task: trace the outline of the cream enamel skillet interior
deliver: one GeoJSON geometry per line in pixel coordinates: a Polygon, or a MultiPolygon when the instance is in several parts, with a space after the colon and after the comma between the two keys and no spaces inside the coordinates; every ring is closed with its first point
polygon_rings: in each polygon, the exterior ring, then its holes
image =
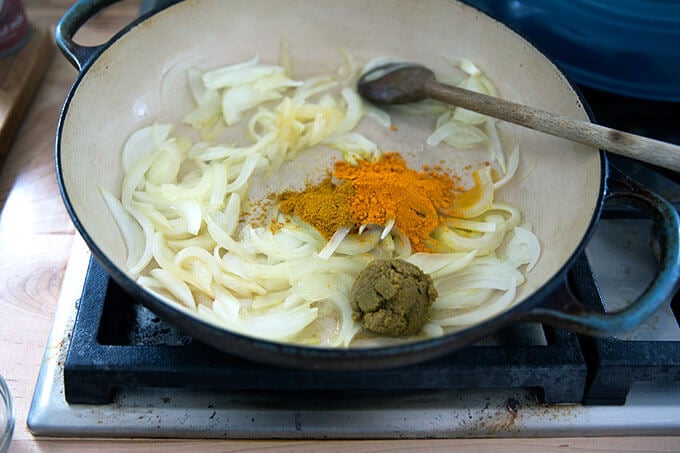
{"type": "MultiPolygon", "coordinates": [[[[267,363],[304,367],[351,369],[405,365],[433,358],[464,346],[512,321],[536,319],[591,334],[608,334],[640,322],[656,308],[660,295],[672,293],[677,275],[677,217],[664,201],[640,188],[608,191],[613,200],[646,211],[663,226],[661,271],[655,283],[627,312],[608,316],[591,313],[573,301],[551,296],[553,289],[564,286],[566,268],[582,250],[600,214],[607,192],[607,164],[601,151],[519,127],[509,126],[522,150],[518,176],[495,196],[518,207],[541,242],[541,258],[518,291],[517,301],[510,310],[469,328],[433,339],[368,348],[331,349],[281,344],[240,335],[210,324],[142,289],[125,270],[126,245],[100,194],[100,187],[119,195],[123,176],[121,154],[124,143],[134,131],[153,123],[177,123],[192,108],[183,70],[193,65],[207,69],[250,59],[258,53],[263,62],[277,63],[282,40],[288,44],[296,76],[304,78],[337,69],[340,59],[337,49],[342,48],[362,62],[382,55],[423,64],[440,74],[448,71],[447,59],[468,58],[482,68],[504,98],[576,118],[589,118],[577,93],[557,68],[519,35],[475,9],[458,2],[442,0],[419,2],[386,0],[360,1],[186,0],[135,23],[101,47],[80,47],[71,38],[80,25],[109,2],[78,2],[62,20],[57,30],[57,40],[64,53],[81,71],[67,99],[60,120],[56,145],[58,176],[65,203],[80,233],[115,280],[152,310],[197,339],[224,351],[267,363]]],[[[399,117],[397,132],[375,128],[372,136],[384,150],[397,150],[417,161],[436,163],[443,158],[451,168],[462,168],[486,157],[458,151],[424,149],[424,122],[399,117]]]]}

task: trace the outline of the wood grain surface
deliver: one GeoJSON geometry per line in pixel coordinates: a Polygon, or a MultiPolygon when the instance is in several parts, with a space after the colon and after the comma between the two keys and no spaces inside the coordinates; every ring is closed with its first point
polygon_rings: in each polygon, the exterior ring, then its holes
{"type": "Polygon", "coordinates": [[[28,43],[16,53],[0,59],[0,167],[3,162],[22,121],[42,81],[53,54],[54,47],[51,43],[49,30],[43,27],[32,27],[28,43]]]}
{"type": "MultiPolygon", "coordinates": [[[[53,160],[54,134],[62,102],[77,73],[60,54],[54,56],[39,90],[17,131],[0,176],[0,300],[0,372],[8,382],[16,412],[16,427],[10,452],[39,451],[170,451],[184,451],[198,449],[205,451],[281,451],[285,452],[332,451],[374,452],[389,451],[450,451],[454,449],[465,452],[520,450],[525,453],[551,451],[596,451],[601,452],[680,451],[680,437],[553,438],[543,439],[472,439],[379,441],[226,441],[121,439],[113,440],[34,438],[26,428],[26,418],[58,294],[74,240],[75,232],[61,201],[55,179],[53,160]]],[[[83,44],[102,43],[137,14],[140,1],[125,1],[111,7],[88,23],[76,37],[83,44]]],[[[53,32],[55,23],[73,2],[64,0],[23,0],[30,21],[53,32]]]]}

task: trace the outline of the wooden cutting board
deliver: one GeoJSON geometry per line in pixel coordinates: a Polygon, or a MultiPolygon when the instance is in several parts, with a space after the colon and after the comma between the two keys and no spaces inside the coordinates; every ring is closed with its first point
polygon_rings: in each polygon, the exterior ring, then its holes
{"type": "Polygon", "coordinates": [[[4,162],[13,140],[26,113],[42,81],[53,55],[55,47],[52,42],[51,33],[46,29],[33,25],[29,42],[18,52],[0,59],[0,168],[4,162]]]}

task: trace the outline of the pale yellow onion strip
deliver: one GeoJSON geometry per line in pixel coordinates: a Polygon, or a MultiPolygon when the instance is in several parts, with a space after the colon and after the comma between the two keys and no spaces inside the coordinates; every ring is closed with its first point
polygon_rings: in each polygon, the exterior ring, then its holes
{"type": "Polygon", "coordinates": [[[356,82],[359,76],[361,69],[353,55],[348,52],[342,48],[337,48],[338,53],[342,56],[344,64],[339,67],[336,73],[340,81],[345,84],[356,82]]]}
{"type": "Polygon", "coordinates": [[[233,235],[238,225],[240,213],[241,205],[241,199],[240,195],[236,192],[232,192],[230,195],[224,210],[224,218],[225,222],[222,226],[225,233],[229,235],[233,235]]]}
{"type": "Polygon", "coordinates": [[[373,105],[364,103],[363,110],[364,108],[364,116],[372,118],[376,121],[382,126],[388,129],[392,127],[392,120],[390,115],[385,111],[373,105]]]}
{"type": "Polygon", "coordinates": [[[195,104],[196,108],[185,116],[182,121],[194,127],[214,121],[219,117],[220,111],[221,97],[217,89],[208,89],[203,83],[201,71],[195,68],[192,68],[187,71],[187,84],[195,104]]]}
{"type": "Polygon", "coordinates": [[[274,91],[282,92],[289,88],[302,86],[303,82],[290,79],[282,72],[276,72],[270,76],[259,79],[252,83],[252,87],[257,91],[263,93],[274,91]]]}
{"type": "Polygon", "coordinates": [[[459,68],[469,75],[469,76],[474,77],[481,75],[482,73],[481,69],[470,60],[463,58],[460,59],[458,64],[459,68]]]}
{"type": "Polygon", "coordinates": [[[267,133],[271,133],[275,126],[276,115],[271,110],[260,107],[256,113],[249,118],[246,132],[248,137],[255,142],[262,140],[266,135],[267,133]]]}
{"type": "Polygon", "coordinates": [[[163,284],[164,288],[174,296],[182,303],[189,308],[196,309],[196,303],[191,291],[184,281],[183,281],[167,270],[157,268],[150,271],[151,275],[163,284]]]}
{"type": "Polygon", "coordinates": [[[489,149],[492,160],[497,160],[504,176],[507,173],[505,156],[499,137],[496,124],[498,120],[491,118],[487,118],[486,122],[484,123],[486,135],[487,135],[489,144],[489,149]]]}
{"type": "Polygon", "coordinates": [[[239,300],[230,293],[227,289],[217,286],[216,285],[213,289],[215,296],[213,303],[213,309],[220,311],[225,315],[230,315],[237,318],[241,310],[241,304],[239,300]]]}
{"type": "Polygon", "coordinates": [[[166,246],[162,233],[155,233],[152,246],[153,250],[153,255],[160,268],[171,274],[176,278],[181,280],[191,285],[200,291],[212,297],[213,295],[210,287],[190,272],[176,265],[174,261],[175,255],[173,251],[166,246]]]}
{"type": "Polygon", "coordinates": [[[450,108],[449,108],[443,112],[439,115],[438,116],[435,123],[435,130],[440,128],[442,126],[450,121],[452,116],[454,107],[450,108]]]}
{"type": "Polygon", "coordinates": [[[159,148],[162,143],[166,141],[174,126],[167,124],[153,124],[153,125],[142,128],[133,133],[125,142],[122,155],[123,169],[126,174],[130,172],[135,165],[146,155],[159,148]]]}
{"type": "Polygon", "coordinates": [[[166,205],[182,201],[194,201],[208,198],[207,195],[211,193],[214,182],[214,172],[208,167],[200,169],[200,176],[196,179],[186,176],[177,184],[162,184],[158,188],[149,183],[146,187],[148,193],[151,193],[159,197],[158,202],[166,205]]]}
{"type": "Polygon", "coordinates": [[[324,139],[322,143],[342,152],[343,156],[343,160],[353,165],[357,164],[357,158],[368,160],[373,156],[378,156],[380,152],[376,144],[372,141],[368,139],[363,135],[355,132],[344,132],[346,133],[334,134],[324,139]]]}
{"type": "Polygon", "coordinates": [[[340,290],[347,276],[345,273],[318,273],[310,269],[309,278],[292,281],[290,283],[291,292],[311,302],[317,302],[326,299],[330,297],[340,290]]]}
{"type": "Polygon", "coordinates": [[[534,268],[539,258],[541,251],[540,242],[534,233],[527,229],[519,227],[514,227],[513,232],[519,241],[526,246],[528,255],[526,271],[529,272],[534,268]]]}
{"type": "Polygon", "coordinates": [[[139,187],[143,187],[146,173],[162,150],[156,148],[155,150],[141,157],[124,176],[121,191],[121,203],[126,207],[131,203],[133,194],[139,187]]]}
{"type": "Polygon", "coordinates": [[[509,155],[508,159],[507,170],[506,174],[498,181],[494,182],[493,186],[494,190],[498,190],[509,182],[513,178],[516,173],[519,166],[519,159],[520,155],[519,150],[519,145],[515,144],[512,150],[509,155]]]}
{"type": "Polygon", "coordinates": [[[144,250],[138,261],[128,268],[129,272],[135,275],[137,275],[141,273],[151,261],[153,256],[153,239],[155,232],[155,230],[148,218],[132,205],[126,207],[127,212],[128,212],[142,228],[145,237],[144,246],[144,250]]]}
{"type": "Polygon", "coordinates": [[[496,223],[492,222],[467,219],[453,218],[445,218],[443,222],[447,227],[471,231],[477,232],[481,232],[492,233],[496,231],[498,226],[496,223]]]}
{"type": "Polygon", "coordinates": [[[480,255],[487,254],[493,251],[501,244],[506,232],[505,228],[499,228],[494,232],[488,233],[484,233],[477,237],[468,237],[461,235],[455,231],[445,227],[441,226],[435,229],[433,235],[440,245],[446,247],[455,252],[466,252],[475,251],[480,255]]]}
{"type": "Polygon", "coordinates": [[[149,200],[153,201],[157,200],[155,196],[148,199],[145,196],[149,194],[145,192],[135,192],[133,195],[134,200],[130,204],[129,208],[133,208],[146,217],[156,231],[169,232],[173,231],[173,226],[164,212],[160,211],[164,209],[153,202],[148,202],[149,200]]]}
{"type": "Polygon", "coordinates": [[[361,329],[361,325],[353,320],[349,299],[344,292],[337,291],[333,297],[329,298],[329,301],[333,303],[341,315],[339,320],[340,324],[337,335],[330,345],[331,346],[341,346],[348,347],[354,337],[361,329]]]}
{"type": "Polygon", "coordinates": [[[284,222],[284,226],[280,230],[281,234],[286,234],[312,246],[317,249],[323,246],[325,242],[324,238],[319,233],[315,228],[307,224],[284,222]]]}
{"type": "Polygon", "coordinates": [[[234,147],[223,145],[217,145],[200,148],[195,147],[190,157],[206,162],[213,161],[220,161],[227,158],[234,159],[244,158],[253,153],[255,145],[251,145],[242,147],[234,147]]]}
{"type": "Polygon", "coordinates": [[[250,65],[246,64],[239,68],[234,65],[230,67],[210,71],[203,74],[203,80],[206,88],[219,89],[227,87],[242,86],[247,84],[251,84],[279,73],[284,73],[284,69],[281,66],[269,64],[256,64],[250,65]]]}
{"type": "Polygon", "coordinates": [[[208,231],[212,238],[224,249],[231,252],[245,257],[254,255],[253,254],[252,250],[242,243],[234,239],[224,230],[222,226],[217,223],[210,214],[205,214],[204,218],[208,231]]]}
{"type": "Polygon", "coordinates": [[[432,273],[432,278],[442,278],[455,273],[459,272],[464,269],[472,263],[476,257],[477,253],[475,249],[462,256],[459,260],[449,263],[437,270],[432,273]]]}
{"type": "Polygon", "coordinates": [[[250,302],[249,308],[257,312],[260,312],[271,308],[280,305],[282,300],[283,300],[291,294],[291,289],[288,285],[280,291],[268,291],[261,295],[254,296],[250,302]]]}
{"type": "Polygon", "coordinates": [[[240,189],[247,184],[250,177],[254,171],[261,157],[260,155],[254,154],[247,157],[242,169],[239,173],[237,178],[232,182],[227,185],[225,190],[228,192],[232,192],[236,191],[240,189]]]}
{"type": "Polygon", "coordinates": [[[204,75],[204,79],[206,77],[209,79],[218,79],[223,74],[227,73],[241,70],[241,69],[254,66],[258,64],[260,60],[260,56],[259,53],[250,59],[224,66],[218,68],[207,72],[207,75],[204,75]]]}
{"type": "Polygon", "coordinates": [[[443,336],[444,332],[443,328],[437,323],[432,321],[428,321],[423,327],[421,331],[425,336],[431,338],[435,338],[443,336]]]}
{"type": "MultiPolygon", "coordinates": [[[[437,298],[431,306],[432,310],[470,309],[480,305],[491,297],[496,290],[488,288],[477,288],[475,289],[471,289],[456,291],[449,291],[440,293],[437,298]]],[[[439,316],[432,316],[435,318],[439,316]]]]}
{"type": "Polygon", "coordinates": [[[323,248],[319,252],[317,256],[322,259],[328,259],[335,251],[340,244],[349,233],[351,228],[345,226],[341,226],[332,236],[323,248]]]}
{"type": "Polygon", "coordinates": [[[300,139],[294,148],[297,149],[304,149],[315,145],[322,141],[328,133],[328,122],[325,117],[320,111],[315,116],[314,120],[311,123],[311,128],[308,123],[300,139]]]}
{"type": "Polygon", "coordinates": [[[240,121],[245,112],[265,102],[281,99],[282,95],[277,91],[260,92],[251,85],[240,85],[224,90],[222,94],[222,101],[221,106],[223,119],[227,126],[231,126],[240,121]]]}
{"type": "Polygon", "coordinates": [[[259,254],[265,255],[270,261],[274,260],[281,261],[288,259],[303,257],[313,254],[315,249],[311,246],[290,236],[277,234],[275,235],[267,228],[247,228],[244,233],[244,238],[248,241],[250,246],[259,254]],[[282,243],[287,243],[290,247],[281,247],[282,243]]]}
{"type": "Polygon", "coordinates": [[[330,90],[338,86],[338,81],[334,80],[329,76],[317,76],[304,81],[302,85],[298,87],[293,95],[292,99],[295,104],[300,104],[302,103],[311,97],[330,90]]]}
{"type": "Polygon", "coordinates": [[[462,270],[455,274],[450,275],[445,278],[438,278],[434,280],[435,286],[438,292],[445,294],[452,291],[472,290],[486,288],[500,290],[507,290],[509,285],[513,280],[517,284],[523,283],[525,279],[521,272],[515,268],[496,261],[497,265],[490,265],[484,266],[472,265],[462,270]]]}
{"type": "Polygon", "coordinates": [[[216,275],[220,273],[219,263],[215,261],[214,256],[207,250],[197,247],[187,247],[177,252],[173,260],[176,266],[180,268],[184,268],[185,262],[192,260],[198,260],[204,263],[205,265],[210,271],[212,275],[216,275]]]}
{"type": "Polygon", "coordinates": [[[356,91],[348,88],[343,88],[341,93],[346,103],[346,107],[345,116],[337,127],[337,132],[348,132],[354,130],[360,121],[363,114],[363,103],[356,91]]]}
{"type": "Polygon", "coordinates": [[[436,146],[443,142],[460,149],[467,149],[472,148],[486,142],[488,138],[485,133],[475,126],[452,119],[435,130],[426,140],[426,144],[430,146],[436,146]]]}
{"type": "Polygon", "coordinates": [[[509,218],[504,216],[505,220],[505,226],[508,230],[515,227],[519,225],[521,221],[521,214],[519,210],[515,207],[509,204],[500,202],[493,202],[490,207],[488,213],[492,213],[495,211],[500,211],[509,214],[509,218]]]}
{"type": "Polygon", "coordinates": [[[448,318],[432,320],[444,327],[463,326],[477,324],[500,313],[511,305],[515,298],[517,285],[513,282],[505,293],[500,297],[494,301],[469,312],[458,314],[448,318]]]}
{"type": "Polygon", "coordinates": [[[210,167],[213,173],[213,185],[210,194],[210,199],[208,207],[208,210],[212,210],[218,208],[224,201],[227,196],[227,170],[226,166],[218,163],[214,163],[210,167]]]}
{"type": "Polygon", "coordinates": [[[186,226],[186,231],[195,236],[198,235],[202,224],[202,213],[201,206],[197,200],[187,200],[175,204],[176,209],[185,222],[186,226]]]}
{"type": "Polygon", "coordinates": [[[335,253],[347,255],[358,255],[370,252],[374,248],[377,246],[381,239],[380,231],[372,229],[363,233],[362,235],[347,235],[337,248],[335,253]]]}
{"type": "Polygon", "coordinates": [[[380,239],[383,240],[389,235],[395,223],[395,218],[390,218],[392,219],[388,219],[380,236],[380,239]]]}
{"type": "Polygon", "coordinates": [[[480,216],[490,209],[494,201],[494,194],[492,173],[490,166],[486,166],[473,172],[473,178],[475,182],[475,187],[469,190],[475,191],[480,190],[481,194],[475,200],[473,205],[462,207],[459,205],[466,202],[468,196],[464,191],[459,197],[459,201],[457,206],[455,199],[453,205],[450,209],[442,210],[443,214],[450,217],[455,217],[467,219],[471,219],[480,216]]]}
{"type": "Polygon", "coordinates": [[[318,317],[318,308],[302,306],[291,310],[273,310],[265,315],[240,316],[236,320],[229,316],[225,317],[205,306],[198,305],[198,313],[205,319],[238,333],[273,341],[285,341],[297,334],[318,317]]]}
{"type": "Polygon", "coordinates": [[[170,139],[163,143],[159,148],[161,152],[149,168],[145,176],[147,181],[154,184],[171,184],[176,183],[182,160],[183,151],[179,142],[175,139],[170,139]]]}
{"type": "Polygon", "coordinates": [[[177,250],[190,247],[197,247],[202,248],[207,250],[213,248],[216,244],[215,240],[208,235],[210,234],[204,233],[197,236],[184,239],[180,239],[168,240],[168,244],[173,248],[177,250]]]}
{"type": "Polygon", "coordinates": [[[392,236],[393,242],[395,246],[395,253],[396,257],[404,259],[412,254],[412,249],[410,241],[406,235],[402,231],[397,228],[393,228],[392,232],[392,236]]]}
{"type": "Polygon", "coordinates": [[[478,273],[467,275],[458,275],[450,276],[445,279],[439,279],[439,284],[435,286],[437,290],[443,293],[450,291],[459,291],[473,289],[480,289],[484,288],[504,291],[508,289],[510,282],[515,277],[510,275],[484,275],[478,273]]]}
{"type": "Polygon", "coordinates": [[[221,272],[215,276],[215,281],[231,291],[245,297],[250,297],[267,294],[268,291],[252,277],[246,276],[241,272],[225,265],[221,259],[219,262],[221,272]]]}
{"type": "Polygon", "coordinates": [[[275,267],[286,273],[291,282],[306,278],[309,274],[309,269],[314,269],[314,273],[321,273],[325,272],[332,273],[345,273],[353,275],[357,275],[369,262],[370,258],[364,255],[342,257],[336,256],[332,256],[327,259],[320,258],[315,255],[278,264],[275,267]]]}
{"type": "Polygon", "coordinates": [[[100,188],[100,192],[104,199],[123,237],[127,250],[127,254],[126,267],[129,269],[136,265],[143,256],[145,249],[145,238],[143,230],[130,214],[125,210],[117,198],[110,194],[106,189],[100,188]]]}
{"type": "Polygon", "coordinates": [[[435,276],[444,276],[462,269],[470,264],[476,255],[476,250],[468,252],[444,253],[430,253],[420,252],[413,254],[406,258],[406,261],[419,267],[425,274],[431,274],[435,279],[435,276]]]}

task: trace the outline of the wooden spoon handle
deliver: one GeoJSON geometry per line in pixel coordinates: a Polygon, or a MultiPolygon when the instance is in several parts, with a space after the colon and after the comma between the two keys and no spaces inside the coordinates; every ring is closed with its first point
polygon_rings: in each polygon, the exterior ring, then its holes
{"type": "Polygon", "coordinates": [[[549,112],[434,81],[426,84],[423,88],[428,97],[487,115],[502,120],[588,145],[624,156],[680,172],[680,146],[605,127],[588,122],[554,114],[549,112]]]}

